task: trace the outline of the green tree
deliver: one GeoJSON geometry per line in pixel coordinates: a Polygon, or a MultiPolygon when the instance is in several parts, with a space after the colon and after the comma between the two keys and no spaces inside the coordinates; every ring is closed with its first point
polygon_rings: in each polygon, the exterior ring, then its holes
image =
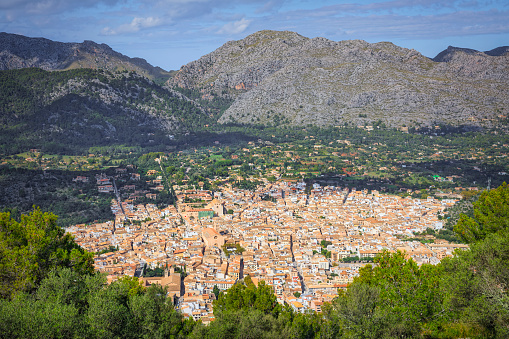
{"type": "Polygon", "coordinates": [[[19,222],[11,218],[10,213],[0,213],[0,273],[0,296],[10,298],[18,291],[34,291],[42,279],[46,277],[51,270],[60,267],[68,267],[80,274],[93,274],[93,254],[87,252],[74,242],[73,238],[56,224],[57,217],[50,213],[44,213],[36,207],[29,215],[22,215],[19,222]]]}
{"type": "Polygon", "coordinates": [[[347,293],[340,292],[338,297],[333,300],[332,306],[324,308],[324,315],[327,320],[326,327],[326,332],[336,335],[340,334],[346,338],[378,338],[382,337],[387,322],[383,314],[379,309],[380,301],[380,289],[375,286],[370,286],[370,284],[356,282],[349,287],[347,293]]]}
{"type": "Polygon", "coordinates": [[[323,318],[316,312],[304,314],[298,313],[294,314],[292,321],[287,325],[291,325],[290,329],[292,338],[315,338],[319,335],[323,322],[323,318]]]}
{"type": "Polygon", "coordinates": [[[130,315],[129,302],[129,294],[130,288],[129,283],[115,282],[106,288],[101,290],[89,297],[89,307],[86,316],[86,321],[91,330],[93,336],[99,338],[134,338],[137,331],[134,320],[130,315]]]}
{"type": "Polygon", "coordinates": [[[207,326],[197,326],[190,337],[198,339],[207,338],[231,338],[248,339],[271,338],[292,338],[289,331],[285,333],[285,326],[287,323],[281,321],[269,314],[265,314],[259,310],[253,309],[238,309],[230,312],[218,314],[215,320],[207,326]]]}
{"type": "Polygon", "coordinates": [[[435,315],[442,311],[443,293],[440,288],[440,267],[429,265],[418,266],[416,262],[411,259],[407,260],[404,253],[399,251],[395,253],[384,251],[374,259],[376,266],[367,265],[360,270],[360,276],[355,279],[347,294],[345,303],[351,302],[348,298],[357,298],[368,305],[361,307],[370,309],[370,300],[376,300],[375,308],[365,314],[369,317],[368,324],[375,326],[380,322],[385,325],[378,327],[380,331],[379,336],[415,336],[423,330],[433,320],[435,315]],[[369,287],[358,287],[360,283],[369,287]],[[371,295],[369,301],[365,296],[371,295]],[[359,293],[361,298],[357,297],[359,293]]]}
{"type": "Polygon", "coordinates": [[[219,296],[220,292],[220,290],[217,285],[214,285],[213,292],[214,296],[215,294],[216,300],[217,300],[219,296]]]}
{"type": "Polygon", "coordinates": [[[473,203],[474,217],[470,217],[464,214],[461,215],[454,229],[454,230],[463,241],[470,243],[485,239],[488,234],[497,232],[501,230],[509,227],[509,186],[504,182],[500,187],[490,191],[483,191],[481,195],[477,201],[473,203]]]}
{"type": "MultiPolygon", "coordinates": [[[[139,338],[169,338],[177,336],[182,329],[182,316],[174,307],[170,298],[167,297],[167,289],[155,284],[147,288],[143,293],[132,295],[129,301],[129,306],[139,338]]],[[[192,325],[187,331],[192,331],[192,325]]]]}
{"type": "Polygon", "coordinates": [[[81,332],[80,325],[80,319],[78,309],[73,305],[69,305],[61,304],[54,300],[40,301],[35,300],[31,295],[20,292],[12,300],[0,299],[0,337],[5,338],[73,338],[77,334],[81,332]]]}
{"type": "Polygon", "coordinates": [[[65,267],[55,269],[42,281],[37,291],[33,294],[22,292],[17,293],[12,300],[0,299],[0,337],[5,338],[60,338],[87,337],[91,334],[83,316],[88,308],[88,299],[90,295],[102,289],[106,282],[105,276],[98,273],[91,275],[83,275],[65,267]]]}
{"type": "Polygon", "coordinates": [[[127,290],[129,296],[133,296],[140,295],[145,291],[145,287],[143,286],[142,281],[137,278],[138,277],[130,276],[123,276],[115,282],[115,284],[119,284],[126,290],[127,290]]]}
{"type": "Polygon", "coordinates": [[[447,321],[444,327],[452,335],[464,337],[478,337],[505,338],[509,337],[509,297],[508,293],[509,277],[509,229],[504,229],[496,233],[487,234],[484,240],[471,244],[469,250],[456,251],[454,258],[445,258],[442,263],[444,271],[442,287],[446,292],[445,309],[450,310],[447,314],[447,321]]]}
{"type": "Polygon", "coordinates": [[[214,314],[233,312],[239,309],[249,309],[253,308],[266,314],[271,314],[277,317],[281,311],[281,307],[277,301],[271,286],[266,285],[264,281],[260,281],[256,287],[249,278],[247,285],[244,283],[238,283],[233,286],[224,294],[220,294],[218,299],[214,303],[214,314]]]}
{"type": "Polygon", "coordinates": [[[35,293],[18,292],[12,300],[0,299],[0,338],[171,338],[187,336],[194,329],[195,321],[183,321],[182,316],[173,306],[171,299],[167,297],[167,290],[159,285],[152,285],[146,289],[142,287],[137,278],[127,277],[106,286],[106,277],[102,274],[86,275],[80,274],[68,268],[57,268],[44,279],[35,293]]]}
{"type": "Polygon", "coordinates": [[[247,287],[251,287],[254,288],[255,286],[255,285],[252,280],[249,274],[248,274],[244,277],[243,281],[244,279],[244,283],[247,287]]]}

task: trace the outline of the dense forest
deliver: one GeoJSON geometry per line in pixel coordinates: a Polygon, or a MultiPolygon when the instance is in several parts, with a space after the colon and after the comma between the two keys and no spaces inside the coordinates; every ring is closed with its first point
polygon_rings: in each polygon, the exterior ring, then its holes
{"type": "Polygon", "coordinates": [[[95,182],[86,183],[77,183],[73,181],[77,174],[95,175],[99,171],[91,171],[83,173],[60,170],[47,173],[41,170],[6,167],[0,166],[0,204],[2,210],[11,212],[12,216],[30,211],[35,204],[44,211],[51,211],[59,216],[57,221],[58,225],[64,227],[75,224],[112,220],[114,216],[110,209],[112,196],[98,193],[95,182]]]}
{"type": "Polygon", "coordinates": [[[248,275],[225,293],[220,293],[214,304],[214,321],[207,326],[189,319],[184,320],[162,287],[154,285],[144,289],[136,278],[127,277],[106,286],[105,276],[93,271],[92,255],[83,250],[57,225],[55,216],[36,209],[16,220],[8,213],[0,213],[0,337],[7,338],[282,338],[507,338],[509,334],[509,265],[509,186],[504,184],[494,190],[484,191],[473,205],[471,215],[462,214],[454,227],[457,236],[470,245],[470,249],[456,252],[454,257],[445,259],[438,265],[418,265],[401,252],[391,253],[386,251],[374,259],[374,264],[365,266],[346,292],[341,291],[331,304],[324,305],[322,313],[296,313],[288,306],[278,304],[271,287],[262,282],[255,286],[248,275]]]}

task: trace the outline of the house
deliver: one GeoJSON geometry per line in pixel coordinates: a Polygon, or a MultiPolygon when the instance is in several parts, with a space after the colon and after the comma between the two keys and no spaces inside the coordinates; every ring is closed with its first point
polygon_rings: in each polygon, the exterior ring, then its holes
{"type": "Polygon", "coordinates": [[[220,202],[219,200],[215,199],[213,199],[206,207],[213,210],[216,215],[217,213],[217,216],[222,217],[226,214],[226,209],[224,206],[224,202],[220,202]]]}
{"type": "Polygon", "coordinates": [[[225,242],[225,238],[213,228],[205,228],[202,233],[202,237],[204,242],[207,247],[214,247],[212,246],[221,247],[225,242]]]}
{"type": "Polygon", "coordinates": [[[179,273],[175,273],[173,267],[169,270],[165,270],[165,273],[163,277],[156,277],[140,278],[141,282],[142,282],[143,286],[147,287],[153,284],[158,284],[164,287],[167,287],[168,291],[173,298],[177,298],[180,297],[182,292],[181,287],[181,277],[179,273]]]}
{"type": "Polygon", "coordinates": [[[103,178],[98,178],[96,181],[97,185],[107,185],[111,184],[110,180],[109,178],[101,177],[103,178]]]}
{"type": "Polygon", "coordinates": [[[98,187],[98,191],[101,193],[110,193],[114,191],[113,185],[101,185],[99,186],[98,187]]]}
{"type": "Polygon", "coordinates": [[[295,312],[299,313],[303,313],[305,312],[305,308],[302,304],[301,302],[297,301],[292,301],[290,304],[290,305],[295,312]]]}
{"type": "Polygon", "coordinates": [[[324,302],[313,299],[310,304],[310,308],[316,312],[321,314],[322,308],[323,303],[324,302]]]}

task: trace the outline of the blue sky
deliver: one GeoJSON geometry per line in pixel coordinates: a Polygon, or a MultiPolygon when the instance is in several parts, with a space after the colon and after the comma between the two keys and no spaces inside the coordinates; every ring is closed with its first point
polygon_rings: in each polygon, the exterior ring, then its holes
{"type": "Polygon", "coordinates": [[[216,49],[229,40],[239,40],[254,32],[265,29],[294,31],[306,37],[323,37],[336,41],[354,39],[361,39],[369,42],[390,41],[400,46],[414,49],[429,57],[433,57],[448,46],[465,47],[484,51],[509,44],[509,0],[369,0],[363,1],[271,0],[265,1],[243,0],[231,1],[221,0],[0,0],[0,31],[66,42],[80,42],[87,40],[108,44],[115,50],[132,57],[142,57],[152,64],[168,70],[175,69],[216,49]]]}

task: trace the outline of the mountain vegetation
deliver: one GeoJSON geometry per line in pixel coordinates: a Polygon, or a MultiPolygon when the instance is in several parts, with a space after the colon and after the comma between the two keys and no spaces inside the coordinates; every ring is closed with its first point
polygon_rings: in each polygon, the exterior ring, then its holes
{"type": "MultiPolygon", "coordinates": [[[[56,223],[63,228],[70,225],[111,220],[114,216],[111,210],[111,196],[99,193],[95,182],[81,183],[72,180],[79,175],[92,176],[102,172],[96,171],[81,171],[77,172],[61,170],[45,172],[41,169],[27,169],[12,167],[0,166],[0,205],[3,211],[8,211],[17,220],[22,213],[29,213],[34,205],[40,207],[42,211],[46,212],[50,211],[59,215],[56,223]]],[[[106,171],[101,173],[112,174],[112,171],[106,171]]]]}
{"type": "Polygon", "coordinates": [[[0,152],[10,154],[30,149],[41,149],[46,152],[65,154],[82,154],[92,146],[131,145],[146,147],[153,145],[170,145],[175,135],[187,133],[196,125],[200,126],[211,121],[211,116],[195,103],[178,92],[160,86],[134,72],[125,71],[112,73],[102,70],[82,69],[54,72],[50,72],[35,68],[16,70],[0,71],[0,146],[0,152]]]}
{"type": "Polygon", "coordinates": [[[171,73],[151,65],[142,58],[131,58],[115,51],[105,44],[98,44],[92,41],[85,41],[81,43],[62,43],[43,38],[32,38],[19,35],[0,32],[0,70],[5,70],[27,68],[39,68],[47,71],[77,69],[79,68],[102,69],[113,72],[118,71],[133,71],[152,80],[162,82],[169,77],[171,73]]]}

